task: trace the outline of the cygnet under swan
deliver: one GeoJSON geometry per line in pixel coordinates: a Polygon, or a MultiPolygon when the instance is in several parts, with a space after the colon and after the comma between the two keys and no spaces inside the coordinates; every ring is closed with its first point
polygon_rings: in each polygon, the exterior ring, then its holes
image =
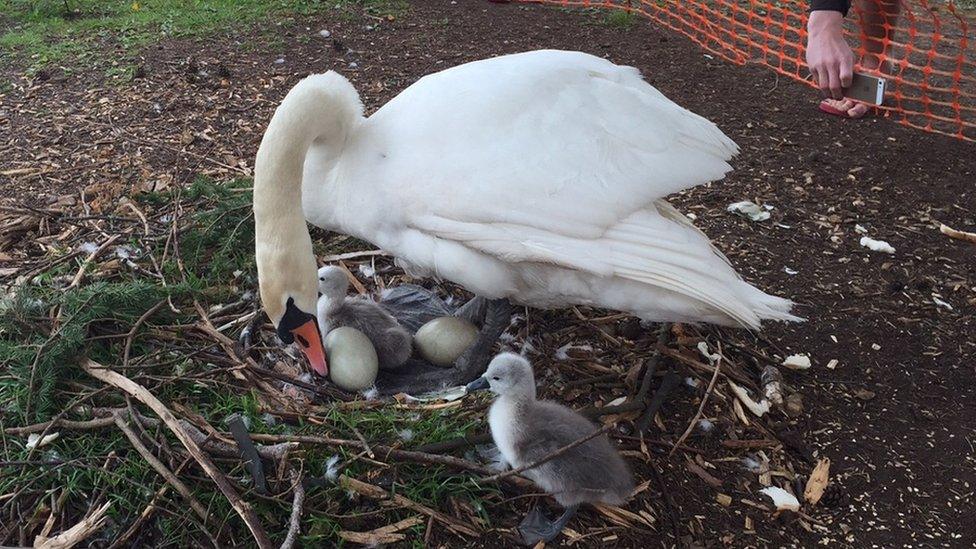
{"type": "MultiPolygon", "coordinates": [[[[598,427],[571,409],[553,402],[537,400],[532,368],[526,358],[510,353],[501,353],[491,361],[484,375],[467,386],[469,392],[487,388],[499,396],[488,411],[492,437],[505,460],[514,468],[525,466],[547,457],[556,451],[593,433],[598,427]]],[[[602,503],[617,505],[624,503],[634,489],[633,478],[627,465],[605,435],[600,435],[553,458],[546,462],[523,473],[553,497],[566,509],[563,515],[554,522],[549,522],[536,511],[527,516],[518,529],[527,545],[533,545],[541,540],[550,541],[557,536],[582,503],[602,503]]]]}
{"type": "Polygon", "coordinates": [[[324,266],[318,272],[320,297],[317,303],[317,320],[324,337],[335,328],[346,326],[358,329],[369,339],[376,351],[380,369],[393,370],[402,367],[412,354],[412,335],[380,305],[365,297],[359,296],[353,297],[347,296],[349,282],[344,270],[333,266],[324,266]]]}

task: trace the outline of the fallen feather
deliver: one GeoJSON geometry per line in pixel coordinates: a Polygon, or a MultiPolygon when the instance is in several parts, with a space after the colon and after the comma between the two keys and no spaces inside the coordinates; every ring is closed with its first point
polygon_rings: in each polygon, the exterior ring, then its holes
{"type": "Polygon", "coordinates": [[[397,434],[400,439],[405,442],[410,442],[414,437],[414,433],[412,429],[407,428],[400,430],[397,434]]]}
{"type": "Polygon", "coordinates": [[[697,347],[700,353],[708,360],[710,364],[714,364],[716,362],[721,359],[721,355],[716,353],[710,353],[708,346],[706,342],[703,341],[698,343],[697,347]]]}
{"type": "Polygon", "coordinates": [[[752,221],[757,222],[768,220],[770,217],[770,213],[756,204],[750,201],[741,201],[729,205],[726,211],[748,218],[752,221]]]}
{"type": "Polygon", "coordinates": [[[409,401],[427,402],[441,400],[449,402],[461,399],[467,394],[466,386],[456,386],[444,389],[444,390],[425,393],[418,396],[406,395],[409,401]]]}
{"type": "Polygon", "coordinates": [[[32,449],[42,447],[56,440],[61,435],[57,432],[53,432],[43,436],[42,438],[40,434],[35,433],[29,434],[26,446],[27,449],[32,449]]]}
{"type": "Polygon", "coordinates": [[[772,500],[778,511],[788,510],[791,511],[799,511],[800,504],[796,497],[785,490],[775,486],[770,486],[759,491],[764,494],[772,500]]]}
{"type": "Polygon", "coordinates": [[[557,349],[555,354],[555,358],[562,361],[570,359],[569,351],[573,350],[588,351],[592,351],[592,347],[588,345],[577,345],[567,344],[557,349]]]}
{"type": "Polygon", "coordinates": [[[607,403],[605,406],[617,406],[622,404],[627,400],[627,396],[621,396],[607,403]]]}
{"type": "Polygon", "coordinates": [[[869,237],[865,236],[860,239],[860,245],[874,251],[887,253],[891,254],[895,253],[895,249],[887,242],[882,240],[876,240],[869,237]]]}
{"type": "Polygon", "coordinates": [[[713,422],[707,419],[700,419],[699,422],[699,428],[704,432],[709,432],[714,429],[715,426],[713,422]]]}
{"type": "Polygon", "coordinates": [[[830,463],[829,458],[821,458],[818,462],[811,474],[806,484],[804,492],[804,499],[812,505],[816,505],[823,495],[828,484],[830,463]]]}
{"type": "Polygon", "coordinates": [[[811,368],[811,361],[809,356],[802,354],[795,354],[787,357],[782,364],[786,368],[794,370],[803,370],[811,368]]]}
{"type": "Polygon", "coordinates": [[[856,224],[854,230],[859,234],[866,235],[868,231],[867,230],[866,228],[859,224],[856,224]]]}
{"type": "Polygon", "coordinates": [[[769,401],[763,400],[758,403],[750,397],[745,389],[739,386],[729,379],[727,382],[733,392],[736,396],[752,413],[758,417],[761,417],[770,410],[770,406],[769,401]]]}
{"type": "Polygon", "coordinates": [[[784,266],[783,271],[787,274],[791,276],[798,274],[800,272],[784,266]]]}
{"type": "Polygon", "coordinates": [[[340,455],[333,455],[326,461],[325,476],[329,481],[335,481],[338,477],[338,464],[340,460],[340,455]]]}

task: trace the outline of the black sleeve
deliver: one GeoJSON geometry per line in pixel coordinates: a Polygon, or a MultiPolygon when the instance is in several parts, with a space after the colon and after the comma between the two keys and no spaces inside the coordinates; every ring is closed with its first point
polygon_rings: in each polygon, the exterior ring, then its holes
{"type": "Polygon", "coordinates": [[[822,10],[835,11],[841,12],[846,17],[851,4],[850,0],[811,0],[810,5],[810,11],[822,10]]]}

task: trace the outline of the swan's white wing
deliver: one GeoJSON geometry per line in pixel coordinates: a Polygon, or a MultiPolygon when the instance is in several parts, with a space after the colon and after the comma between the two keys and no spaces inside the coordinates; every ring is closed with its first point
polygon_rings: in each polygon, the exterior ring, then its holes
{"type": "Polygon", "coordinates": [[[402,179],[400,204],[418,215],[433,214],[464,222],[507,223],[532,227],[565,235],[598,237],[618,221],[673,192],[723,177],[731,169],[727,161],[738,149],[714,124],[676,105],[644,81],[634,68],[617,66],[605,60],[577,52],[544,51],[503,57],[461,66],[423,78],[371,117],[367,125],[383,126],[386,172],[402,179]]]}
{"type": "MultiPolygon", "coordinates": [[[[434,272],[449,272],[470,282],[475,275],[464,273],[467,249],[487,254],[508,265],[549,264],[602,277],[628,280],[662,290],[653,295],[682,302],[642,311],[622,306],[625,283],[589,292],[605,305],[641,313],[720,319],[757,327],[761,318],[789,318],[790,302],[769,296],[743,282],[702,233],[660,199],[668,194],[723,177],[737,148],[714,124],[674,104],[643,80],[635,69],[616,66],[602,59],[579,53],[546,51],[504,57],[466,65],[423,78],[370,118],[364,135],[375,148],[375,169],[392,200],[388,206],[410,229],[435,238],[443,244],[416,246],[434,272]]],[[[517,294],[519,285],[532,286],[546,281],[518,279],[539,271],[514,269],[504,284],[496,283],[492,295],[517,294]]]]}

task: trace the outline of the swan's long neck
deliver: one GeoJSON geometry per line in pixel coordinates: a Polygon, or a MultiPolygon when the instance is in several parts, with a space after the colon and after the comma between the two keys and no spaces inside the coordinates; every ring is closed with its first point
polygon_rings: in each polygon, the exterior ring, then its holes
{"type": "Polygon", "coordinates": [[[262,302],[270,319],[277,325],[290,297],[301,311],[314,314],[316,310],[317,284],[316,262],[302,207],[302,181],[305,157],[313,141],[322,144],[338,157],[351,129],[362,119],[362,107],[356,91],[346,79],[334,72],[311,76],[298,83],[288,94],[276,111],[265,133],[256,157],[253,204],[256,236],[256,258],[262,302]]]}

